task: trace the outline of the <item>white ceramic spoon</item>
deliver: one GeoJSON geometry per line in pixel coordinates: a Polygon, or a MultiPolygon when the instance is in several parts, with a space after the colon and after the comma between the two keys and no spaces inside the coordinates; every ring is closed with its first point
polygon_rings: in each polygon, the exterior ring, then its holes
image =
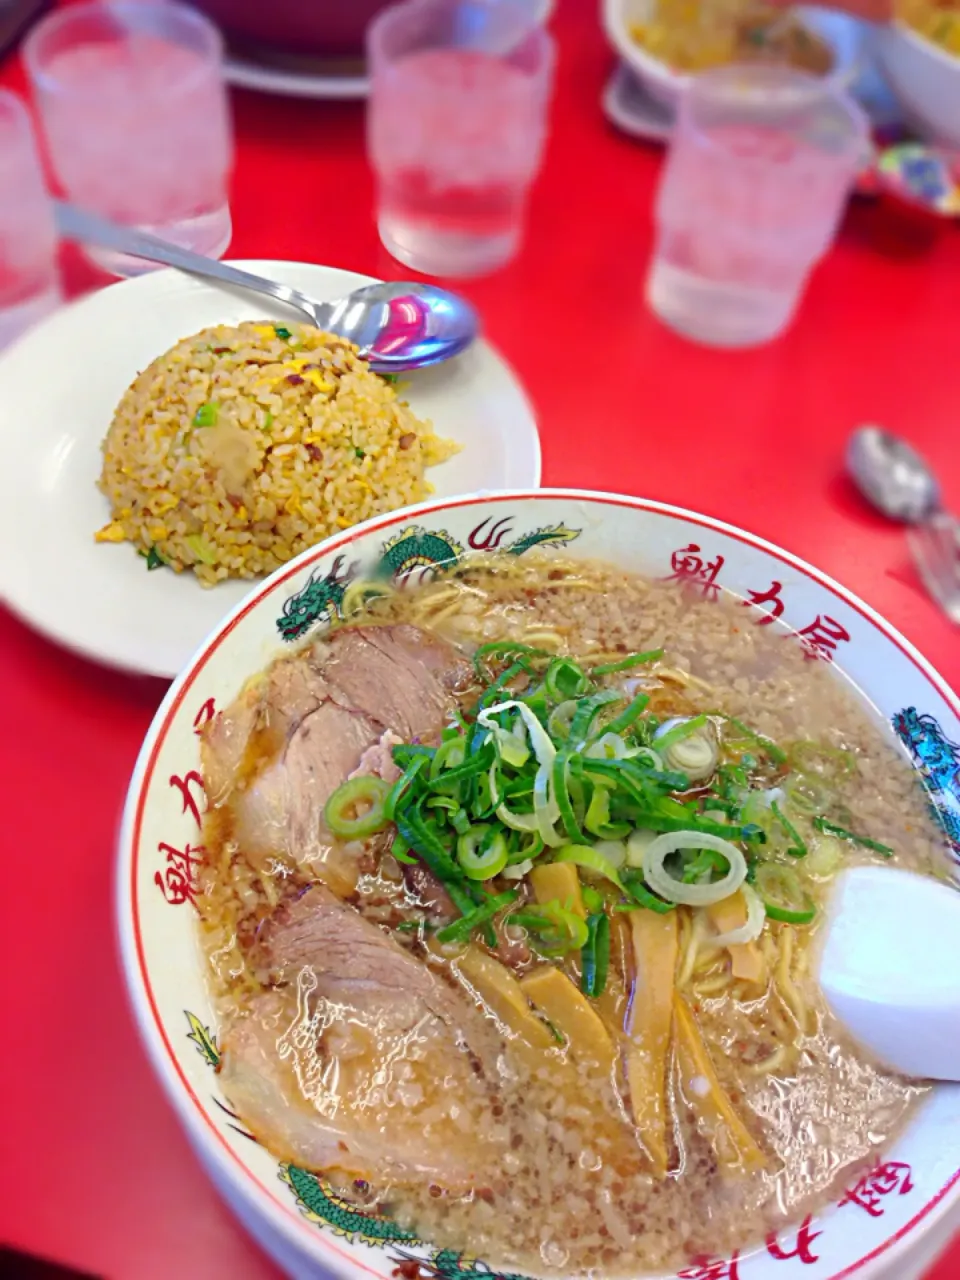
{"type": "Polygon", "coordinates": [[[903,1074],[920,1078],[960,1081],[960,892],[945,884],[906,870],[874,866],[849,869],[838,876],[831,894],[816,959],[819,982],[829,1008],[850,1035],[882,1063],[903,1074]]]}

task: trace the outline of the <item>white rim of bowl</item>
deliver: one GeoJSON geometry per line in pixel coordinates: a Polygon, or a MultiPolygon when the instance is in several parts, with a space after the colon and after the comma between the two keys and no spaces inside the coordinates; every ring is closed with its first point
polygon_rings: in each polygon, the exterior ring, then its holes
{"type": "MultiPolygon", "coordinates": [[[[663,60],[653,55],[630,37],[624,10],[624,0],[603,0],[603,21],[607,37],[621,58],[635,75],[639,75],[641,66],[644,74],[655,80],[668,89],[681,93],[685,91],[693,78],[693,73],[676,70],[663,60]]],[[[845,88],[862,64],[862,53],[848,60],[840,59],[823,78],[825,84],[845,88]]],[[[820,8],[816,4],[799,7],[820,8]]],[[[803,13],[798,19],[803,26],[803,13]]],[[[903,25],[897,20],[897,26],[903,25]]]]}
{"type": "Polygon", "coordinates": [[[910,44],[930,55],[945,65],[950,65],[960,76],[960,56],[954,55],[942,48],[926,36],[912,27],[899,17],[895,17],[891,29],[910,44]]]}
{"type": "MultiPolygon", "coordinates": [[[[287,1205],[262,1181],[227,1143],[183,1073],[156,1007],[143,949],[135,892],[138,847],[146,794],[161,747],[187,693],[229,633],[279,585],[317,559],[331,555],[372,532],[428,514],[490,503],[546,500],[591,503],[651,512],[714,530],[765,553],[805,575],[842,599],[906,656],[959,718],[960,698],[912,643],[870,606],[827,574],[777,545],[726,522],[672,504],[600,491],[553,488],[486,492],[430,501],[371,519],[309,549],[256,586],[204,641],[179,677],[174,681],[155,715],[138,756],[123,808],[116,866],[116,921],[125,982],[139,1030],[158,1078],[193,1144],[200,1146],[239,1197],[253,1206],[291,1245],[327,1252],[329,1265],[346,1280],[360,1272],[381,1276],[354,1255],[346,1253],[328,1233],[307,1222],[293,1204],[287,1205]]],[[[910,1246],[906,1238],[923,1221],[930,1229],[960,1195],[960,1167],[911,1219],[878,1246],[828,1279],[848,1280],[883,1255],[889,1264],[910,1246]]]]}

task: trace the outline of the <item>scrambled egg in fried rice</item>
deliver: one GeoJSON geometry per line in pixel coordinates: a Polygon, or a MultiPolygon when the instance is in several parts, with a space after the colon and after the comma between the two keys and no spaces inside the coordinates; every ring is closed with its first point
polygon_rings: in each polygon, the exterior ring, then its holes
{"type": "Polygon", "coordinates": [[[424,470],[449,458],[460,446],[436,436],[430,424],[416,417],[388,380],[372,372],[352,343],[305,324],[249,323],[211,327],[183,340],[145,369],[123,395],[102,446],[103,466],[98,486],[110,502],[112,519],[95,536],[99,542],[133,542],[150,568],[192,569],[203,586],[231,577],[248,578],[265,574],[326,537],[374,515],[419,502],[433,491],[424,470]]]}

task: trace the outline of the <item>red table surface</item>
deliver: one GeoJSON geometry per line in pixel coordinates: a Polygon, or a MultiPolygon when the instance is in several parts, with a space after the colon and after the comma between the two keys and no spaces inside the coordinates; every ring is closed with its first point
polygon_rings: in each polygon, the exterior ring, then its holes
{"type": "MultiPolygon", "coordinates": [[[[906,258],[878,247],[885,214],[870,206],[854,207],[834,252],[817,272],[797,322],[785,340],[754,353],[719,353],[690,346],[658,325],[642,301],[660,154],[614,133],[601,114],[599,94],[613,64],[591,1],[562,0],[554,24],[561,50],[546,165],[532,197],[526,243],[518,262],[498,275],[464,287],[482,312],[488,335],[514,365],[529,389],[541,422],[545,483],[618,490],[685,505],[737,523],[807,558],[862,595],[914,641],[952,683],[960,683],[958,634],[922,593],[909,566],[903,534],[866,510],[840,475],[845,436],[858,423],[878,421],[912,439],[940,470],[947,500],[960,505],[960,455],[957,450],[959,228],[953,226],[929,249],[906,258]]],[[[118,966],[112,917],[113,843],[128,776],[165,685],[103,670],[55,647],[0,610],[0,776],[3,780],[2,1005],[0,1239],[114,1280],[277,1277],[276,1269],[247,1239],[203,1176],[148,1066],[131,1020],[118,966]]],[[[399,279],[405,274],[378,245],[360,105],[270,99],[240,92],[235,99],[237,142],[232,256],[316,261],[399,279]]],[[[959,1246],[930,1279],[960,1275],[959,1246]]],[[[12,61],[0,70],[0,84],[22,87],[20,69],[12,61]]],[[[91,281],[74,262],[74,288],[91,281]]]]}

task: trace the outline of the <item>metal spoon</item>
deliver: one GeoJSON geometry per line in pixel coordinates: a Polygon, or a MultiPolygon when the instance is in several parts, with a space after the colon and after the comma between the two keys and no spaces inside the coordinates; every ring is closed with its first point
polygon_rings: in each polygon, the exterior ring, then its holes
{"type": "Polygon", "coordinates": [[[960,625],[960,522],[942,507],[939,484],[929,465],[918,453],[903,441],[875,427],[864,427],[853,433],[847,448],[847,468],[853,480],[867,500],[885,515],[908,524],[907,542],[918,573],[928,591],[951,621],[960,625]]]}
{"type": "Polygon", "coordinates": [[[300,311],[315,326],[355,342],[376,373],[396,373],[440,363],[462,352],[479,334],[479,319],[473,307],[461,296],[427,283],[387,282],[365,286],[341,299],[327,303],[317,302],[295,289],[189,251],[136,230],[113,223],[63,202],[55,202],[56,225],[62,238],[161,263],[192,274],[267,295],[300,311]]]}
{"type": "Polygon", "coordinates": [[[881,512],[891,518],[910,524],[916,524],[928,519],[942,507],[939,484],[927,462],[907,443],[875,426],[861,427],[852,434],[848,445],[846,459],[848,472],[864,497],[881,512]]]}

